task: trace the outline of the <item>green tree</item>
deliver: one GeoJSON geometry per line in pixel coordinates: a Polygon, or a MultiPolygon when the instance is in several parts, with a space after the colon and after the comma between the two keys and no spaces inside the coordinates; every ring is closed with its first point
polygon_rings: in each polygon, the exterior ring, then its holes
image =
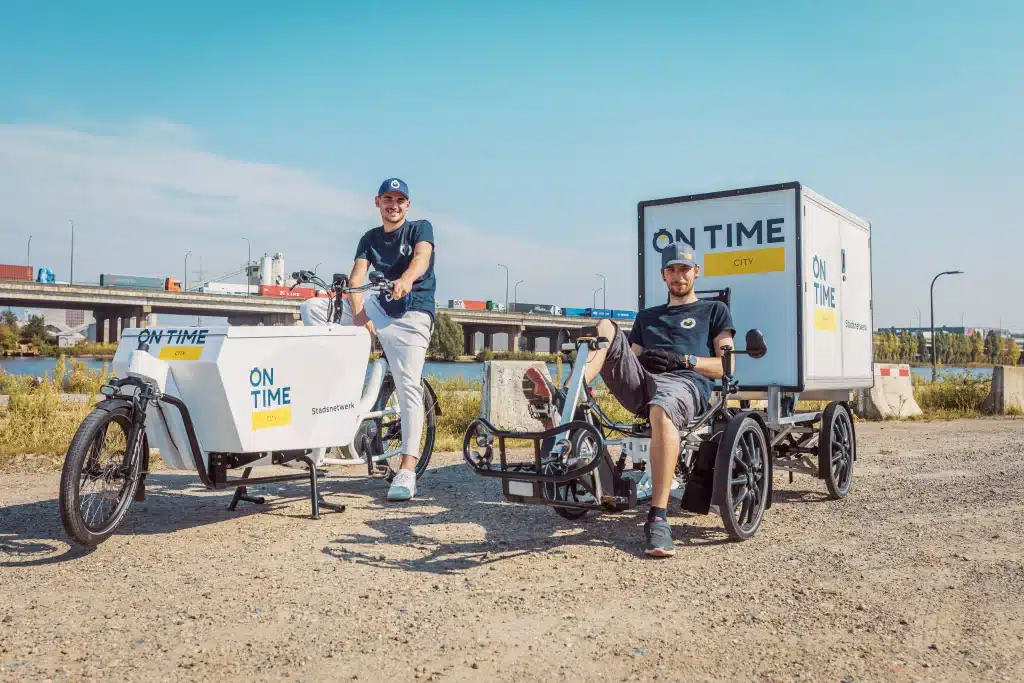
{"type": "Polygon", "coordinates": [[[16,317],[10,309],[9,309],[0,314],[0,323],[17,331],[17,321],[16,317]]]}
{"type": "Polygon", "coordinates": [[[47,335],[44,318],[41,316],[32,315],[28,324],[21,329],[21,338],[24,343],[37,342],[45,342],[47,335]]]}
{"type": "Polygon", "coordinates": [[[18,347],[18,338],[16,328],[5,324],[0,325],[0,348],[4,351],[15,351],[18,347]]]}
{"type": "Polygon", "coordinates": [[[1007,338],[1003,340],[1003,348],[1000,356],[999,363],[1003,365],[1010,365],[1015,366],[1019,362],[1021,351],[1019,345],[1011,338],[1007,338]]]}
{"type": "Polygon", "coordinates": [[[428,355],[433,358],[438,358],[448,361],[455,361],[464,351],[464,333],[460,324],[453,320],[446,313],[438,313],[436,322],[428,349],[428,355]]]}
{"type": "Polygon", "coordinates": [[[928,359],[928,344],[923,332],[919,331],[917,335],[917,355],[919,360],[923,362],[928,359]]]}
{"type": "Polygon", "coordinates": [[[1001,335],[994,330],[990,330],[986,335],[984,345],[986,360],[992,363],[998,363],[1002,352],[1002,342],[1001,335]]]}
{"type": "Polygon", "coordinates": [[[985,343],[980,331],[975,331],[970,339],[971,345],[971,361],[977,363],[985,363],[985,343]]]}

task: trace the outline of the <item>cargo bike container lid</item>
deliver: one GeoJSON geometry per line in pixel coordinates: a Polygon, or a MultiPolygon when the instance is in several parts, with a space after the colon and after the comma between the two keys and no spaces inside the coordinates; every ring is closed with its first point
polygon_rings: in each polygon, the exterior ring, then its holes
{"type": "Polygon", "coordinates": [[[123,377],[127,372],[130,353],[142,342],[149,345],[148,353],[170,365],[169,391],[187,404],[204,452],[243,453],[336,446],[354,431],[370,350],[370,336],[364,327],[332,325],[326,326],[235,326],[130,328],[123,333],[112,364],[114,373],[123,377]]]}

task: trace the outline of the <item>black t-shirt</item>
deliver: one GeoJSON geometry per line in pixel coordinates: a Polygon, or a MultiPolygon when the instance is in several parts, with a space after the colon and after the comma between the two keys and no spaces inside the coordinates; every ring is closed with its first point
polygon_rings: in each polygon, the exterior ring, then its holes
{"type": "MultiPolygon", "coordinates": [[[[717,356],[714,341],[717,336],[724,331],[735,333],[730,311],[726,305],[720,301],[699,300],[688,304],[672,306],[665,304],[642,310],[637,315],[628,338],[630,344],[637,344],[647,350],[657,348],[671,350],[684,354],[693,354],[699,356],[717,356]]],[[[706,400],[710,400],[712,384],[709,379],[692,370],[679,370],[674,373],[694,380],[706,400]]]]}
{"type": "MultiPolygon", "coordinates": [[[[379,271],[390,280],[397,280],[408,268],[412,260],[415,247],[419,242],[435,243],[431,222],[425,220],[406,221],[398,230],[386,233],[381,225],[365,233],[358,244],[355,259],[367,259],[373,268],[379,271]]],[[[424,274],[414,282],[411,292],[402,299],[387,303],[381,292],[379,299],[382,309],[392,317],[400,317],[407,310],[417,310],[425,312],[433,317],[435,313],[435,303],[436,281],[434,273],[434,253],[432,250],[428,267],[424,274]]]]}

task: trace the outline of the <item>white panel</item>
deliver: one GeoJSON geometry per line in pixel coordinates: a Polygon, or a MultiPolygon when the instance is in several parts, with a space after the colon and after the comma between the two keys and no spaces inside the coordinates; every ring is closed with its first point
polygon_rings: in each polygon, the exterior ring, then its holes
{"type": "Polygon", "coordinates": [[[848,378],[864,378],[870,383],[873,372],[872,362],[873,358],[872,333],[873,325],[871,301],[870,234],[867,230],[844,219],[841,223],[841,245],[845,255],[845,271],[841,275],[842,331],[844,352],[843,359],[843,375],[848,378]]]}
{"type": "Polygon", "coordinates": [[[839,216],[823,208],[812,199],[805,199],[803,222],[803,292],[805,316],[803,321],[806,365],[805,382],[810,383],[819,378],[837,378],[842,376],[842,340],[839,309],[841,302],[841,251],[839,237],[839,216]]]}
{"type": "Polygon", "coordinates": [[[732,314],[737,334],[736,346],[743,347],[746,330],[757,327],[763,333],[768,349],[767,355],[760,359],[737,356],[736,377],[742,386],[798,386],[797,330],[796,189],[787,189],[769,192],[678,203],[644,206],[645,308],[666,302],[667,291],[661,276],[659,247],[679,238],[694,247],[703,269],[696,285],[697,290],[732,288],[732,314]],[[747,252],[766,254],[772,249],[783,249],[784,255],[782,271],[715,275],[708,274],[708,257],[735,252],[739,260],[747,252]]]}

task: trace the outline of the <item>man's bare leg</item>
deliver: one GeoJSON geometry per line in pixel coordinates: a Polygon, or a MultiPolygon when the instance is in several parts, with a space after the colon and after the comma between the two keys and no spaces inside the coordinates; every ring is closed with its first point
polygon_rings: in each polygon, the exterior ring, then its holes
{"type": "Polygon", "coordinates": [[[650,421],[652,430],[651,459],[652,498],[650,505],[657,508],[667,508],[672,484],[678,459],[681,437],[678,429],[660,406],[653,404],[650,408],[650,421]]]}
{"type": "MultiPolygon", "coordinates": [[[[587,384],[591,382],[598,376],[607,356],[607,348],[597,349],[589,354],[584,373],[584,377],[587,384]]],[[[613,340],[614,336],[617,332],[617,328],[611,320],[603,319],[597,325],[598,336],[606,338],[609,342],[613,340]]]]}

